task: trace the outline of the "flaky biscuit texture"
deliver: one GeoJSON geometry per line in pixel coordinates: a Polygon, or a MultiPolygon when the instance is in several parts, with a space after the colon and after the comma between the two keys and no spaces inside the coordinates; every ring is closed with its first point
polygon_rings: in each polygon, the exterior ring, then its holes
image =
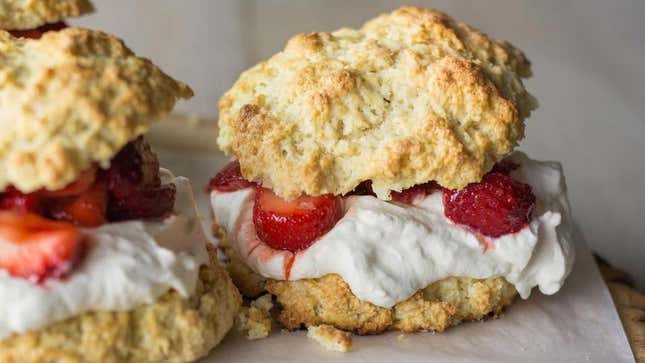
{"type": "Polygon", "coordinates": [[[55,324],[40,331],[14,336],[0,342],[0,363],[135,363],[192,362],[208,354],[212,348],[218,344],[232,326],[241,303],[241,298],[225,271],[214,265],[209,267],[203,266],[194,294],[188,299],[173,291],[164,295],[154,304],[142,306],[129,312],[92,312],[55,324]]]}
{"type": "Polygon", "coordinates": [[[87,0],[0,0],[0,29],[11,30],[22,30],[33,29],[49,23],[53,23],[58,22],[70,17],[76,17],[93,11],[94,9],[91,3],[87,0]]]}
{"type": "Polygon", "coordinates": [[[291,199],[300,195],[343,194],[353,190],[361,181],[370,180],[379,198],[388,200],[391,189],[398,191],[433,179],[447,188],[461,188],[471,182],[478,182],[495,162],[511,151],[524,134],[524,120],[536,106],[536,101],[524,88],[521,78],[531,76],[530,64],[522,52],[506,42],[493,40],[484,34],[437,11],[413,7],[404,7],[369,21],[359,30],[343,29],[330,33],[299,34],[291,39],[283,51],[243,73],[237,82],[219,101],[220,114],[218,143],[223,150],[239,158],[243,175],[248,179],[260,181],[284,198],[291,199]]]}
{"type": "Polygon", "coordinates": [[[178,99],[192,97],[192,92],[188,86],[169,77],[149,60],[138,57],[117,38],[102,32],[73,28],[55,32],[48,32],[39,40],[14,39],[8,32],[0,31],[0,131],[0,190],[10,184],[27,193],[41,188],[53,190],[61,188],[75,180],[80,173],[95,163],[107,167],[112,156],[129,141],[146,131],[154,119],[171,111],[178,99]]]}

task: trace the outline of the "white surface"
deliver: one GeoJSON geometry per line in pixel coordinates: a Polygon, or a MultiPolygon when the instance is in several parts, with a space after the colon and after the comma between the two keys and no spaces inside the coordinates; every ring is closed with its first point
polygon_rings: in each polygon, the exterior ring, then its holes
{"type": "Polygon", "coordinates": [[[333,228],[306,249],[297,253],[272,248],[258,238],[253,220],[253,208],[256,189],[252,187],[230,192],[212,191],[210,197],[215,219],[226,231],[230,245],[238,252],[245,264],[264,277],[281,280],[294,280],[321,277],[332,273],[340,275],[358,298],[378,306],[389,308],[413,295],[419,290],[439,280],[453,276],[480,278],[503,277],[515,287],[522,298],[527,299],[536,285],[542,293],[551,295],[559,290],[570,272],[574,259],[571,218],[566,193],[566,188],[560,164],[532,160],[519,151],[509,158],[520,167],[509,174],[517,180],[530,185],[537,199],[532,219],[522,230],[495,238],[478,236],[448,219],[444,213],[443,190],[437,189],[432,194],[417,197],[412,205],[382,201],[372,196],[351,196],[343,199],[343,215],[333,228]]]}
{"type": "Polygon", "coordinates": [[[234,81],[242,70],[281,49],[290,35],[300,32],[334,29],[341,26],[357,26],[370,17],[405,3],[434,6],[493,35],[510,41],[524,50],[533,62],[534,78],[527,82],[528,89],[539,99],[541,106],[528,121],[527,138],[521,145],[534,159],[562,161],[570,189],[573,212],[591,247],[619,267],[628,270],[645,288],[645,232],[642,221],[645,217],[645,80],[645,2],[636,0],[465,1],[461,0],[152,0],[93,0],[98,9],[97,13],[74,23],[110,31],[123,37],[137,51],[152,58],[172,74],[190,84],[196,91],[195,99],[179,105],[178,111],[212,117],[216,116],[216,100],[234,81]]]}
{"type": "MultiPolygon", "coordinates": [[[[577,259],[572,273],[560,292],[552,296],[545,296],[536,291],[528,301],[519,300],[509,308],[502,318],[481,323],[467,323],[438,334],[426,333],[406,335],[401,341],[398,337],[399,333],[393,332],[378,336],[355,337],[352,352],[343,354],[326,351],[316,343],[306,337],[304,332],[290,333],[274,332],[268,339],[249,342],[234,332],[225,339],[203,363],[227,362],[232,363],[244,363],[259,362],[305,363],[326,361],[379,363],[392,362],[418,363],[425,362],[599,362],[634,362],[623,329],[608,291],[588,250],[583,243],[578,243],[577,259]]],[[[185,154],[167,151],[155,146],[163,165],[169,166],[177,173],[190,177],[196,191],[197,204],[204,216],[210,216],[209,198],[205,188],[211,175],[226,163],[227,159],[222,154],[185,154]]]]}
{"type": "Polygon", "coordinates": [[[162,221],[129,221],[106,224],[96,228],[89,228],[81,230],[89,244],[86,256],[67,278],[60,280],[48,280],[41,286],[21,278],[12,277],[0,270],[0,340],[16,333],[25,333],[86,312],[99,310],[118,311],[127,311],[144,304],[152,303],[172,288],[184,296],[190,296],[195,288],[200,266],[209,260],[203,242],[204,234],[196,214],[190,182],[184,177],[174,178],[169,172],[162,170],[163,183],[174,183],[177,189],[174,214],[162,221]]]}

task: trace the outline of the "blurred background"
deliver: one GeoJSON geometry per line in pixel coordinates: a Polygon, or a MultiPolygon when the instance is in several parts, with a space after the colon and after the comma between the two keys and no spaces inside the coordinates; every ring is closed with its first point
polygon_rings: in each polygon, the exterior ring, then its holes
{"type": "Polygon", "coordinates": [[[469,1],[444,0],[422,1],[341,0],[94,0],[97,13],[69,23],[107,31],[122,37],[136,52],[152,59],[173,76],[190,84],[196,92],[196,98],[178,105],[177,112],[204,117],[217,118],[216,100],[232,85],[241,71],[281,50],[289,37],[298,32],[329,31],[343,26],[358,27],[367,19],[405,4],[431,6],[448,13],[458,20],[466,22],[497,38],[505,39],[524,50],[533,64],[534,77],[526,82],[527,88],[540,100],[540,108],[528,119],[527,136],[520,146],[534,158],[558,160],[564,164],[574,215],[590,247],[613,264],[630,272],[638,281],[641,288],[645,287],[645,115],[645,1],[633,0],[469,1]]]}

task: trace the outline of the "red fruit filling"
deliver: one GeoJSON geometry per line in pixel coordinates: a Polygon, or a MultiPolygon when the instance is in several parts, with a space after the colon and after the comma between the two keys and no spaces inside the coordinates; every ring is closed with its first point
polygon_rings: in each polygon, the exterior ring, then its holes
{"type": "Polygon", "coordinates": [[[37,39],[41,38],[44,33],[51,31],[55,31],[62,30],[68,26],[63,22],[58,22],[56,23],[46,24],[42,26],[35,29],[25,30],[14,30],[8,31],[15,37],[37,39]]]}
{"type": "Polygon", "coordinates": [[[372,182],[371,180],[367,180],[362,182],[358,185],[350,192],[346,195],[367,195],[376,196],[372,189],[372,182]]]}
{"type": "Polygon", "coordinates": [[[444,189],[444,214],[455,223],[467,226],[474,231],[489,237],[497,237],[518,231],[528,224],[532,212],[534,208],[536,199],[529,185],[519,182],[500,172],[492,172],[485,175],[481,182],[471,184],[460,190],[452,190],[444,189]]]}
{"type": "Polygon", "coordinates": [[[253,220],[257,235],[262,241],[274,248],[296,252],[305,249],[330,230],[342,216],[341,199],[332,195],[326,195],[315,197],[303,196],[292,201],[287,201],[274,194],[271,190],[259,187],[258,186],[253,211],[253,220]]]}
{"type": "Polygon", "coordinates": [[[435,182],[428,182],[423,184],[419,184],[404,190],[400,192],[393,191],[391,194],[392,201],[402,203],[408,204],[412,204],[417,198],[426,196],[430,194],[439,187],[435,182]]]}
{"type": "Polygon", "coordinates": [[[63,188],[55,191],[41,190],[25,194],[10,186],[5,191],[0,193],[0,210],[8,210],[20,212],[30,212],[52,219],[66,221],[85,227],[95,227],[110,221],[116,221],[164,217],[173,210],[176,188],[172,185],[161,185],[158,159],[144,139],[140,137],[125,146],[112,160],[108,170],[100,170],[95,166],[82,173],[77,180],[63,188]]]}
{"type": "Polygon", "coordinates": [[[106,223],[107,194],[107,190],[104,181],[99,181],[94,183],[83,193],[77,196],[66,198],[52,204],[50,214],[54,219],[68,221],[72,223],[87,227],[96,227],[106,223]]]}
{"type": "Polygon", "coordinates": [[[252,182],[247,180],[242,176],[239,161],[235,160],[230,162],[213,177],[210,182],[209,187],[211,191],[231,192],[256,185],[252,182]]]}
{"type": "Polygon", "coordinates": [[[40,282],[48,278],[58,278],[69,272],[79,257],[82,251],[82,235],[77,228],[67,223],[52,221],[33,214],[11,211],[0,211],[0,269],[7,271],[10,275],[40,282]]]}

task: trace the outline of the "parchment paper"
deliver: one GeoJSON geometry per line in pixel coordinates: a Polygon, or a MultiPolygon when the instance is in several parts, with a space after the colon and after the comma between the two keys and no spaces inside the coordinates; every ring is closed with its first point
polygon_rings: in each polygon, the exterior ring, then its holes
{"type": "MultiPolygon", "coordinates": [[[[578,232],[576,262],[573,272],[560,292],[547,297],[534,288],[531,298],[525,301],[518,299],[500,319],[462,324],[441,333],[404,334],[393,332],[377,336],[355,337],[352,351],[348,353],[329,352],[305,336],[305,332],[287,333],[276,329],[266,340],[248,341],[233,331],[202,363],[224,362],[235,363],[260,362],[305,363],[326,361],[379,363],[384,362],[410,363],[427,362],[635,362],[613,302],[588,249],[578,232]]],[[[205,187],[210,177],[228,161],[223,154],[163,148],[155,145],[163,166],[172,170],[174,174],[191,178],[199,207],[206,225],[210,220],[210,211],[205,187]]]]}

